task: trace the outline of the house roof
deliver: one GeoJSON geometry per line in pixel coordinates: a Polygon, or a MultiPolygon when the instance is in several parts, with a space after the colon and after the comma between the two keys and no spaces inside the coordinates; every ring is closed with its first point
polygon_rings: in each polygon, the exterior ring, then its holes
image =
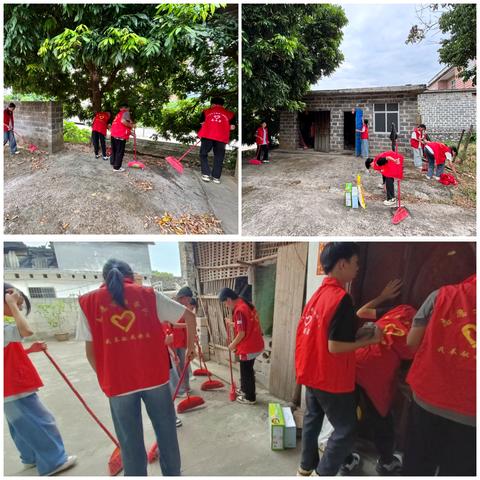
{"type": "Polygon", "coordinates": [[[452,74],[454,74],[455,67],[450,66],[446,66],[439,72],[427,83],[427,87],[429,87],[436,82],[450,78],[452,74]]]}
{"type": "Polygon", "coordinates": [[[312,90],[307,93],[307,95],[315,94],[328,95],[352,95],[363,94],[386,93],[400,93],[404,92],[415,93],[420,93],[426,90],[426,84],[416,84],[414,85],[393,86],[383,87],[372,87],[349,89],[327,90],[312,90]]]}

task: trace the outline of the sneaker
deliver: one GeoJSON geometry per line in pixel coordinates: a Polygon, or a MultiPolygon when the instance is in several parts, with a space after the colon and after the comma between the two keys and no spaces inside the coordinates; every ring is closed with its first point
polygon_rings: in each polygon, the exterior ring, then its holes
{"type": "Polygon", "coordinates": [[[17,155],[21,153],[17,150],[17,151],[14,152],[13,155],[17,155]]]}
{"type": "Polygon", "coordinates": [[[67,461],[63,464],[61,465],[51,472],[46,475],[51,476],[66,470],[74,466],[77,462],[77,456],[73,455],[69,456],[68,455],[67,461]]]}
{"type": "Polygon", "coordinates": [[[395,198],[388,200],[386,200],[382,203],[386,206],[390,206],[388,207],[395,206],[397,202],[395,198]]]}
{"type": "Polygon", "coordinates": [[[213,183],[218,184],[222,183],[221,182],[220,179],[213,177],[212,178],[213,183]]]}
{"type": "Polygon", "coordinates": [[[313,476],[314,472],[314,470],[305,470],[301,467],[299,466],[297,470],[296,476],[313,476]]]}
{"type": "Polygon", "coordinates": [[[262,163],[263,163],[267,164],[271,162],[268,160],[263,160],[262,163]]]}
{"type": "Polygon", "coordinates": [[[109,160],[110,157],[106,156],[104,156],[103,159],[105,161],[109,160]]]}
{"type": "Polygon", "coordinates": [[[181,419],[177,417],[176,418],[176,426],[177,428],[182,426],[183,424],[181,419]]]}
{"type": "Polygon", "coordinates": [[[349,475],[359,466],[361,458],[359,454],[355,452],[352,452],[350,456],[351,457],[349,463],[344,463],[340,469],[340,475],[345,476],[345,475],[349,475]]]}
{"type": "Polygon", "coordinates": [[[125,168],[122,168],[116,169],[114,167],[113,171],[116,172],[125,172],[125,168]]]}
{"type": "Polygon", "coordinates": [[[246,398],[244,395],[238,395],[236,399],[237,402],[246,405],[255,405],[256,403],[256,399],[255,401],[251,401],[247,399],[246,398]]]}
{"type": "Polygon", "coordinates": [[[394,474],[397,475],[401,473],[403,466],[403,464],[401,456],[397,454],[393,454],[393,460],[389,463],[381,463],[379,458],[377,461],[376,466],[376,470],[379,475],[390,475],[394,474]]]}
{"type": "Polygon", "coordinates": [[[206,182],[210,182],[211,181],[210,176],[206,175],[202,175],[201,178],[202,180],[206,182]]]}
{"type": "Polygon", "coordinates": [[[100,158],[100,155],[95,155],[96,160],[97,159],[100,158]]]}
{"type": "Polygon", "coordinates": [[[378,188],[383,190],[384,188],[384,184],[383,183],[381,184],[376,185],[378,186],[378,188]]]}
{"type": "Polygon", "coordinates": [[[438,181],[440,180],[440,177],[438,176],[433,176],[433,180],[434,179],[438,181]]]}
{"type": "Polygon", "coordinates": [[[429,180],[433,179],[432,178],[432,177],[427,176],[429,175],[425,175],[425,178],[429,180]]]}
{"type": "Polygon", "coordinates": [[[243,391],[242,392],[241,388],[237,388],[235,391],[236,395],[239,396],[243,396],[245,395],[243,391]]]}

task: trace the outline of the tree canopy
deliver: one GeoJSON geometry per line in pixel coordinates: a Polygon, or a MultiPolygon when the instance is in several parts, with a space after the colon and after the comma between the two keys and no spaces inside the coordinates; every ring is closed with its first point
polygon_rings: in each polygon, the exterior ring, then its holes
{"type": "Polygon", "coordinates": [[[4,47],[5,85],[20,93],[34,93],[53,97],[63,102],[66,115],[78,115],[81,119],[90,118],[94,111],[107,108],[116,109],[119,103],[126,101],[131,104],[136,121],[155,128],[163,135],[181,137],[198,128],[198,113],[212,95],[222,95],[226,100],[226,106],[236,111],[237,99],[237,51],[238,29],[236,7],[213,4],[5,4],[4,47]],[[171,124],[164,119],[170,119],[175,108],[183,122],[171,124]]]}
{"type": "Polygon", "coordinates": [[[464,81],[471,79],[476,86],[476,3],[469,3],[467,4],[433,4],[428,6],[428,11],[432,13],[439,12],[438,18],[433,18],[424,19],[422,13],[419,15],[420,25],[413,25],[410,31],[406,43],[416,43],[424,40],[429,32],[436,30],[449,35],[449,37],[440,41],[439,56],[440,61],[449,66],[458,68],[464,81]],[[445,9],[440,13],[439,8],[445,9]]]}
{"type": "Polygon", "coordinates": [[[278,133],[279,125],[279,115],[282,110],[296,111],[303,108],[302,98],[312,85],[322,77],[330,75],[341,63],[344,57],[340,50],[340,44],[343,37],[342,29],[348,22],[343,9],[339,6],[327,4],[281,4],[253,5],[249,4],[242,7],[242,62],[242,95],[243,143],[252,143],[258,123],[263,119],[269,124],[269,130],[272,135],[278,133]]]}

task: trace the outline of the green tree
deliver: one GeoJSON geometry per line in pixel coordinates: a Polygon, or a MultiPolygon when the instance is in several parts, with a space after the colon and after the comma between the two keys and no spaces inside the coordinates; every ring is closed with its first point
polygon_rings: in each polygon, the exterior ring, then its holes
{"type": "Polygon", "coordinates": [[[405,43],[417,43],[423,41],[430,32],[440,32],[448,37],[440,41],[439,56],[440,62],[452,67],[458,68],[464,81],[471,79],[474,85],[476,85],[476,4],[471,3],[467,4],[432,4],[427,7],[427,11],[433,15],[425,19],[425,9],[421,10],[419,16],[420,25],[413,25],[405,43]]]}
{"type": "Polygon", "coordinates": [[[224,95],[230,107],[236,106],[236,44],[237,40],[236,15],[232,8],[213,4],[82,4],[6,4],[5,8],[4,45],[5,73],[5,85],[21,93],[32,93],[51,96],[64,102],[66,115],[79,115],[81,119],[91,118],[93,112],[105,108],[116,108],[119,102],[128,101],[134,108],[135,119],[147,126],[166,128],[160,113],[173,94],[179,99],[193,98],[198,105],[204,105],[211,95],[224,95]]]}
{"type": "Polygon", "coordinates": [[[322,77],[330,75],[341,63],[344,57],[340,50],[340,44],[343,37],[342,29],[348,22],[342,7],[328,4],[269,4],[267,5],[243,5],[242,10],[243,39],[242,44],[243,63],[242,68],[242,104],[244,143],[252,143],[259,121],[264,118],[269,125],[269,132],[274,135],[279,131],[279,115],[282,110],[297,111],[303,108],[302,98],[312,85],[322,77]]]}

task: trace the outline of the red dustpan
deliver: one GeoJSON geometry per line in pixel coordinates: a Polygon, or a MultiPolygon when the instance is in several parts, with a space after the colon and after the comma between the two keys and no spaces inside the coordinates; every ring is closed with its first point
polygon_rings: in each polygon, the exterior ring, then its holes
{"type": "Polygon", "coordinates": [[[134,141],[134,157],[133,161],[128,162],[128,167],[130,168],[145,169],[145,165],[137,159],[136,139],[136,133],[134,129],[133,133],[134,141]]]}
{"type": "Polygon", "coordinates": [[[169,163],[179,174],[183,173],[184,168],[181,162],[200,142],[202,140],[200,139],[191,147],[178,159],[176,157],[172,156],[167,156],[166,159],[167,163],[169,163]]]}

